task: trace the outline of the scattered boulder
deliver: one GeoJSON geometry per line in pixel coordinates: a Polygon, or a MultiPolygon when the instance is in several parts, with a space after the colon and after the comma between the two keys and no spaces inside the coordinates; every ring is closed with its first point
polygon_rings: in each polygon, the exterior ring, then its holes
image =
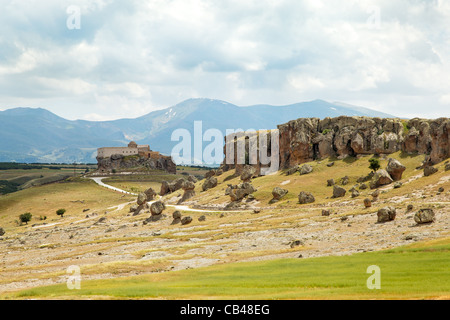
{"type": "Polygon", "coordinates": [[[256,169],[252,166],[248,165],[245,165],[243,169],[240,177],[243,182],[249,182],[255,174],[256,173],[256,169]]]}
{"type": "Polygon", "coordinates": [[[4,229],[0,227],[0,236],[6,235],[4,234],[6,233],[4,229]]]}
{"type": "Polygon", "coordinates": [[[446,190],[442,187],[441,186],[438,190],[439,193],[441,193],[445,191],[446,190]]]}
{"type": "Polygon", "coordinates": [[[376,201],[378,198],[380,194],[380,191],[379,190],[375,190],[371,195],[373,197],[373,201],[376,201]]]}
{"type": "Polygon", "coordinates": [[[181,223],[182,225],[186,225],[190,224],[193,220],[192,217],[188,216],[185,217],[181,219],[181,223]]]}
{"type": "Polygon", "coordinates": [[[147,201],[147,197],[145,193],[139,193],[137,200],[138,207],[139,206],[140,206],[144,205],[147,201]]]}
{"type": "Polygon", "coordinates": [[[433,210],[431,209],[421,209],[415,214],[414,219],[417,224],[422,224],[431,223],[435,221],[435,214],[433,210]]]}
{"type": "Polygon", "coordinates": [[[344,197],[346,193],[346,190],[343,188],[339,186],[335,185],[333,187],[333,196],[331,197],[336,198],[344,197]]]}
{"type": "Polygon", "coordinates": [[[143,193],[146,195],[146,199],[147,203],[149,201],[153,201],[155,197],[158,194],[151,188],[150,188],[143,193]]]}
{"type": "Polygon", "coordinates": [[[161,201],[157,201],[153,203],[152,203],[150,207],[150,211],[153,217],[154,216],[161,215],[164,210],[166,209],[165,204],[161,201]]]}
{"type": "Polygon", "coordinates": [[[328,163],[327,166],[328,167],[333,167],[335,164],[335,162],[330,162],[332,163],[328,163]]]}
{"type": "Polygon", "coordinates": [[[438,169],[432,166],[428,166],[424,168],[424,176],[429,176],[436,173],[437,171],[438,173],[438,169]]]}
{"type": "Polygon", "coordinates": [[[198,182],[198,179],[194,176],[193,175],[189,175],[187,179],[187,180],[191,182],[196,183],[198,182]]]}
{"type": "Polygon", "coordinates": [[[181,218],[182,216],[180,211],[176,211],[172,214],[173,220],[171,224],[172,225],[178,224],[181,223],[181,218]]]}
{"type": "Polygon", "coordinates": [[[386,170],[391,177],[394,181],[398,181],[402,179],[402,175],[406,168],[405,166],[401,164],[398,160],[391,158],[390,157],[388,164],[386,168],[386,170]]]}
{"type": "Polygon", "coordinates": [[[291,175],[297,173],[295,172],[299,171],[299,166],[295,166],[295,167],[288,169],[286,173],[287,175],[291,175]]]}
{"type": "Polygon", "coordinates": [[[450,171],[450,163],[447,163],[445,166],[445,171],[450,171]]]}
{"type": "Polygon", "coordinates": [[[231,201],[235,202],[236,201],[241,201],[241,200],[257,191],[257,190],[252,184],[248,182],[244,182],[244,183],[234,186],[230,186],[231,190],[230,189],[229,195],[231,199],[231,201]]]}
{"type": "Polygon", "coordinates": [[[218,185],[218,181],[217,178],[213,177],[208,177],[202,186],[202,190],[205,191],[209,190],[210,189],[214,188],[218,185]]]}
{"type": "Polygon", "coordinates": [[[396,209],[392,207],[384,207],[386,208],[379,209],[377,214],[378,218],[378,223],[382,223],[394,220],[396,216],[396,209]]]}
{"type": "Polygon", "coordinates": [[[372,181],[370,185],[371,189],[374,189],[379,187],[382,186],[390,184],[394,181],[393,180],[387,171],[383,169],[380,169],[375,173],[372,181]]]}
{"type": "Polygon", "coordinates": [[[130,213],[136,212],[137,211],[139,206],[136,204],[135,204],[131,206],[130,209],[130,213]]]}
{"type": "Polygon", "coordinates": [[[198,220],[199,222],[203,222],[206,221],[206,217],[207,216],[203,215],[199,217],[198,220]]]}
{"type": "Polygon", "coordinates": [[[304,245],[304,243],[300,240],[296,240],[289,243],[289,244],[291,248],[292,248],[304,245]]]}
{"type": "Polygon", "coordinates": [[[180,204],[194,197],[196,194],[194,188],[195,190],[195,185],[193,182],[187,180],[185,180],[182,187],[184,191],[184,193],[182,197],[178,202],[178,204],[180,204]]]}
{"type": "Polygon", "coordinates": [[[334,179],[330,179],[328,180],[327,181],[327,186],[330,187],[335,185],[335,183],[334,179]]]}
{"type": "Polygon", "coordinates": [[[349,178],[350,177],[346,176],[342,178],[341,179],[341,185],[347,185],[349,182],[349,178]]]}
{"type": "Polygon", "coordinates": [[[397,182],[394,183],[394,189],[396,189],[401,188],[403,184],[402,183],[397,181],[397,182]]]}
{"type": "Polygon", "coordinates": [[[407,207],[407,212],[411,212],[414,208],[415,207],[411,204],[410,203],[407,207]]]}
{"type": "Polygon", "coordinates": [[[359,189],[361,190],[365,190],[369,187],[364,183],[361,183],[363,184],[360,184],[359,189]]]}
{"type": "Polygon", "coordinates": [[[364,199],[364,204],[365,208],[370,208],[372,206],[372,202],[369,198],[365,198],[367,199],[364,199]]]}
{"type": "Polygon", "coordinates": [[[303,165],[300,169],[300,175],[304,175],[309,174],[313,172],[313,167],[311,165],[307,164],[303,165]]]}
{"type": "Polygon", "coordinates": [[[277,201],[281,200],[284,196],[288,194],[288,190],[280,188],[281,187],[275,187],[272,192],[273,198],[271,201],[271,203],[277,202],[277,201]]]}
{"type": "Polygon", "coordinates": [[[216,171],[215,170],[212,170],[208,171],[205,175],[205,179],[208,179],[216,175],[216,171]]]}
{"type": "Polygon", "coordinates": [[[160,194],[162,196],[163,196],[172,192],[170,187],[170,183],[167,181],[163,181],[161,185],[160,194]]]}
{"type": "Polygon", "coordinates": [[[322,212],[322,216],[330,216],[331,214],[331,210],[329,210],[323,209],[322,212]]]}
{"type": "Polygon", "coordinates": [[[314,197],[311,193],[302,191],[298,196],[299,202],[301,204],[307,204],[315,202],[315,198],[314,197]]]}
{"type": "Polygon", "coordinates": [[[355,198],[359,196],[360,194],[358,190],[354,189],[352,192],[351,196],[353,197],[351,198],[355,198]]]}

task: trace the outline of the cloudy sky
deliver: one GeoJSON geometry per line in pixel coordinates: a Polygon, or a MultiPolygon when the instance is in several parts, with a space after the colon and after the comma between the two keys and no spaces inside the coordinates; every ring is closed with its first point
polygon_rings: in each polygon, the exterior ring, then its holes
{"type": "Polygon", "coordinates": [[[210,0],[0,0],[0,110],[16,107],[42,107],[68,119],[104,120],[138,116],[176,104],[186,99],[201,97],[219,99],[243,106],[263,103],[281,105],[317,99],[343,102],[367,107],[404,117],[450,117],[450,1],[444,0],[210,0]]]}

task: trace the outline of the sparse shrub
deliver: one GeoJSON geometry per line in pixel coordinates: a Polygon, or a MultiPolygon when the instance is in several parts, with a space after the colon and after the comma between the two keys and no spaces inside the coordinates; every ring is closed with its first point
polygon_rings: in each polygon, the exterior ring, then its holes
{"type": "Polygon", "coordinates": [[[370,162],[369,169],[370,169],[374,171],[375,172],[381,168],[381,166],[379,160],[375,158],[371,158],[370,160],[369,158],[369,164],[370,162]]]}
{"type": "Polygon", "coordinates": [[[56,214],[60,216],[61,216],[61,219],[66,212],[66,209],[60,209],[56,211],[56,214]]]}
{"type": "Polygon", "coordinates": [[[32,214],[30,213],[24,213],[19,216],[19,221],[20,219],[21,224],[24,223],[28,224],[29,220],[30,222],[32,218],[32,214]]]}
{"type": "Polygon", "coordinates": [[[112,173],[114,174],[118,171],[116,169],[112,169],[112,173]]]}
{"type": "Polygon", "coordinates": [[[42,221],[47,219],[47,217],[45,216],[40,216],[40,220],[42,221]]]}
{"type": "Polygon", "coordinates": [[[328,129],[324,129],[322,133],[324,135],[326,135],[332,130],[328,129]]]}

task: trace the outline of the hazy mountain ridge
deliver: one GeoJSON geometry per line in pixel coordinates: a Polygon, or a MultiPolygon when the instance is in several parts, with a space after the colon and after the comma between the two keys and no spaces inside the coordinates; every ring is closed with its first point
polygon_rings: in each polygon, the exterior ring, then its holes
{"type": "Polygon", "coordinates": [[[123,119],[108,121],[67,120],[41,108],[18,108],[0,111],[0,161],[35,162],[86,162],[95,163],[96,149],[105,146],[124,146],[131,140],[141,143],[150,144],[152,149],[169,155],[174,145],[178,143],[170,140],[172,132],[176,129],[183,128],[193,132],[194,121],[202,121],[204,131],[210,128],[220,129],[225,134],[225,129],[273,129],[278,125],[301,117],[316,117],[321,118],[345,115],[352,116],[395,117],[391,115],[360,107],[355,107],[339,103],[334,103],[318,100],[283,106],[260,105],[241,107],[224,101],[208,99],[189,99],[167,109],[155,111],[143,116],[133,119],[123,119]]]}

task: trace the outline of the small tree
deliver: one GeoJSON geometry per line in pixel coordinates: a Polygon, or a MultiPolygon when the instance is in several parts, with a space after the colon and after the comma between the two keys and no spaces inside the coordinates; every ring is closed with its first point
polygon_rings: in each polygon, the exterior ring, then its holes
{"type": "Polygon", "coordinates": [[[62,218],[66,211],[65,209],[60,209],[56,211],[56,214],[60,216],[62,217],[60,218],[62,218]]]}
{"type": "Polygon", "coordinates": [[[368,167],[375,172],[381,168],[381,166],[379,160],[375,158],[373,158],[369,159],[370,166],[368,167]]]}
{"type": "Polygon", "coordinates": [[[31,213],[25,213],[19,216],[19,218],[21,223],[26,223],[27,225],[30,220],[31,222],[32,215],[31,213]]]}

